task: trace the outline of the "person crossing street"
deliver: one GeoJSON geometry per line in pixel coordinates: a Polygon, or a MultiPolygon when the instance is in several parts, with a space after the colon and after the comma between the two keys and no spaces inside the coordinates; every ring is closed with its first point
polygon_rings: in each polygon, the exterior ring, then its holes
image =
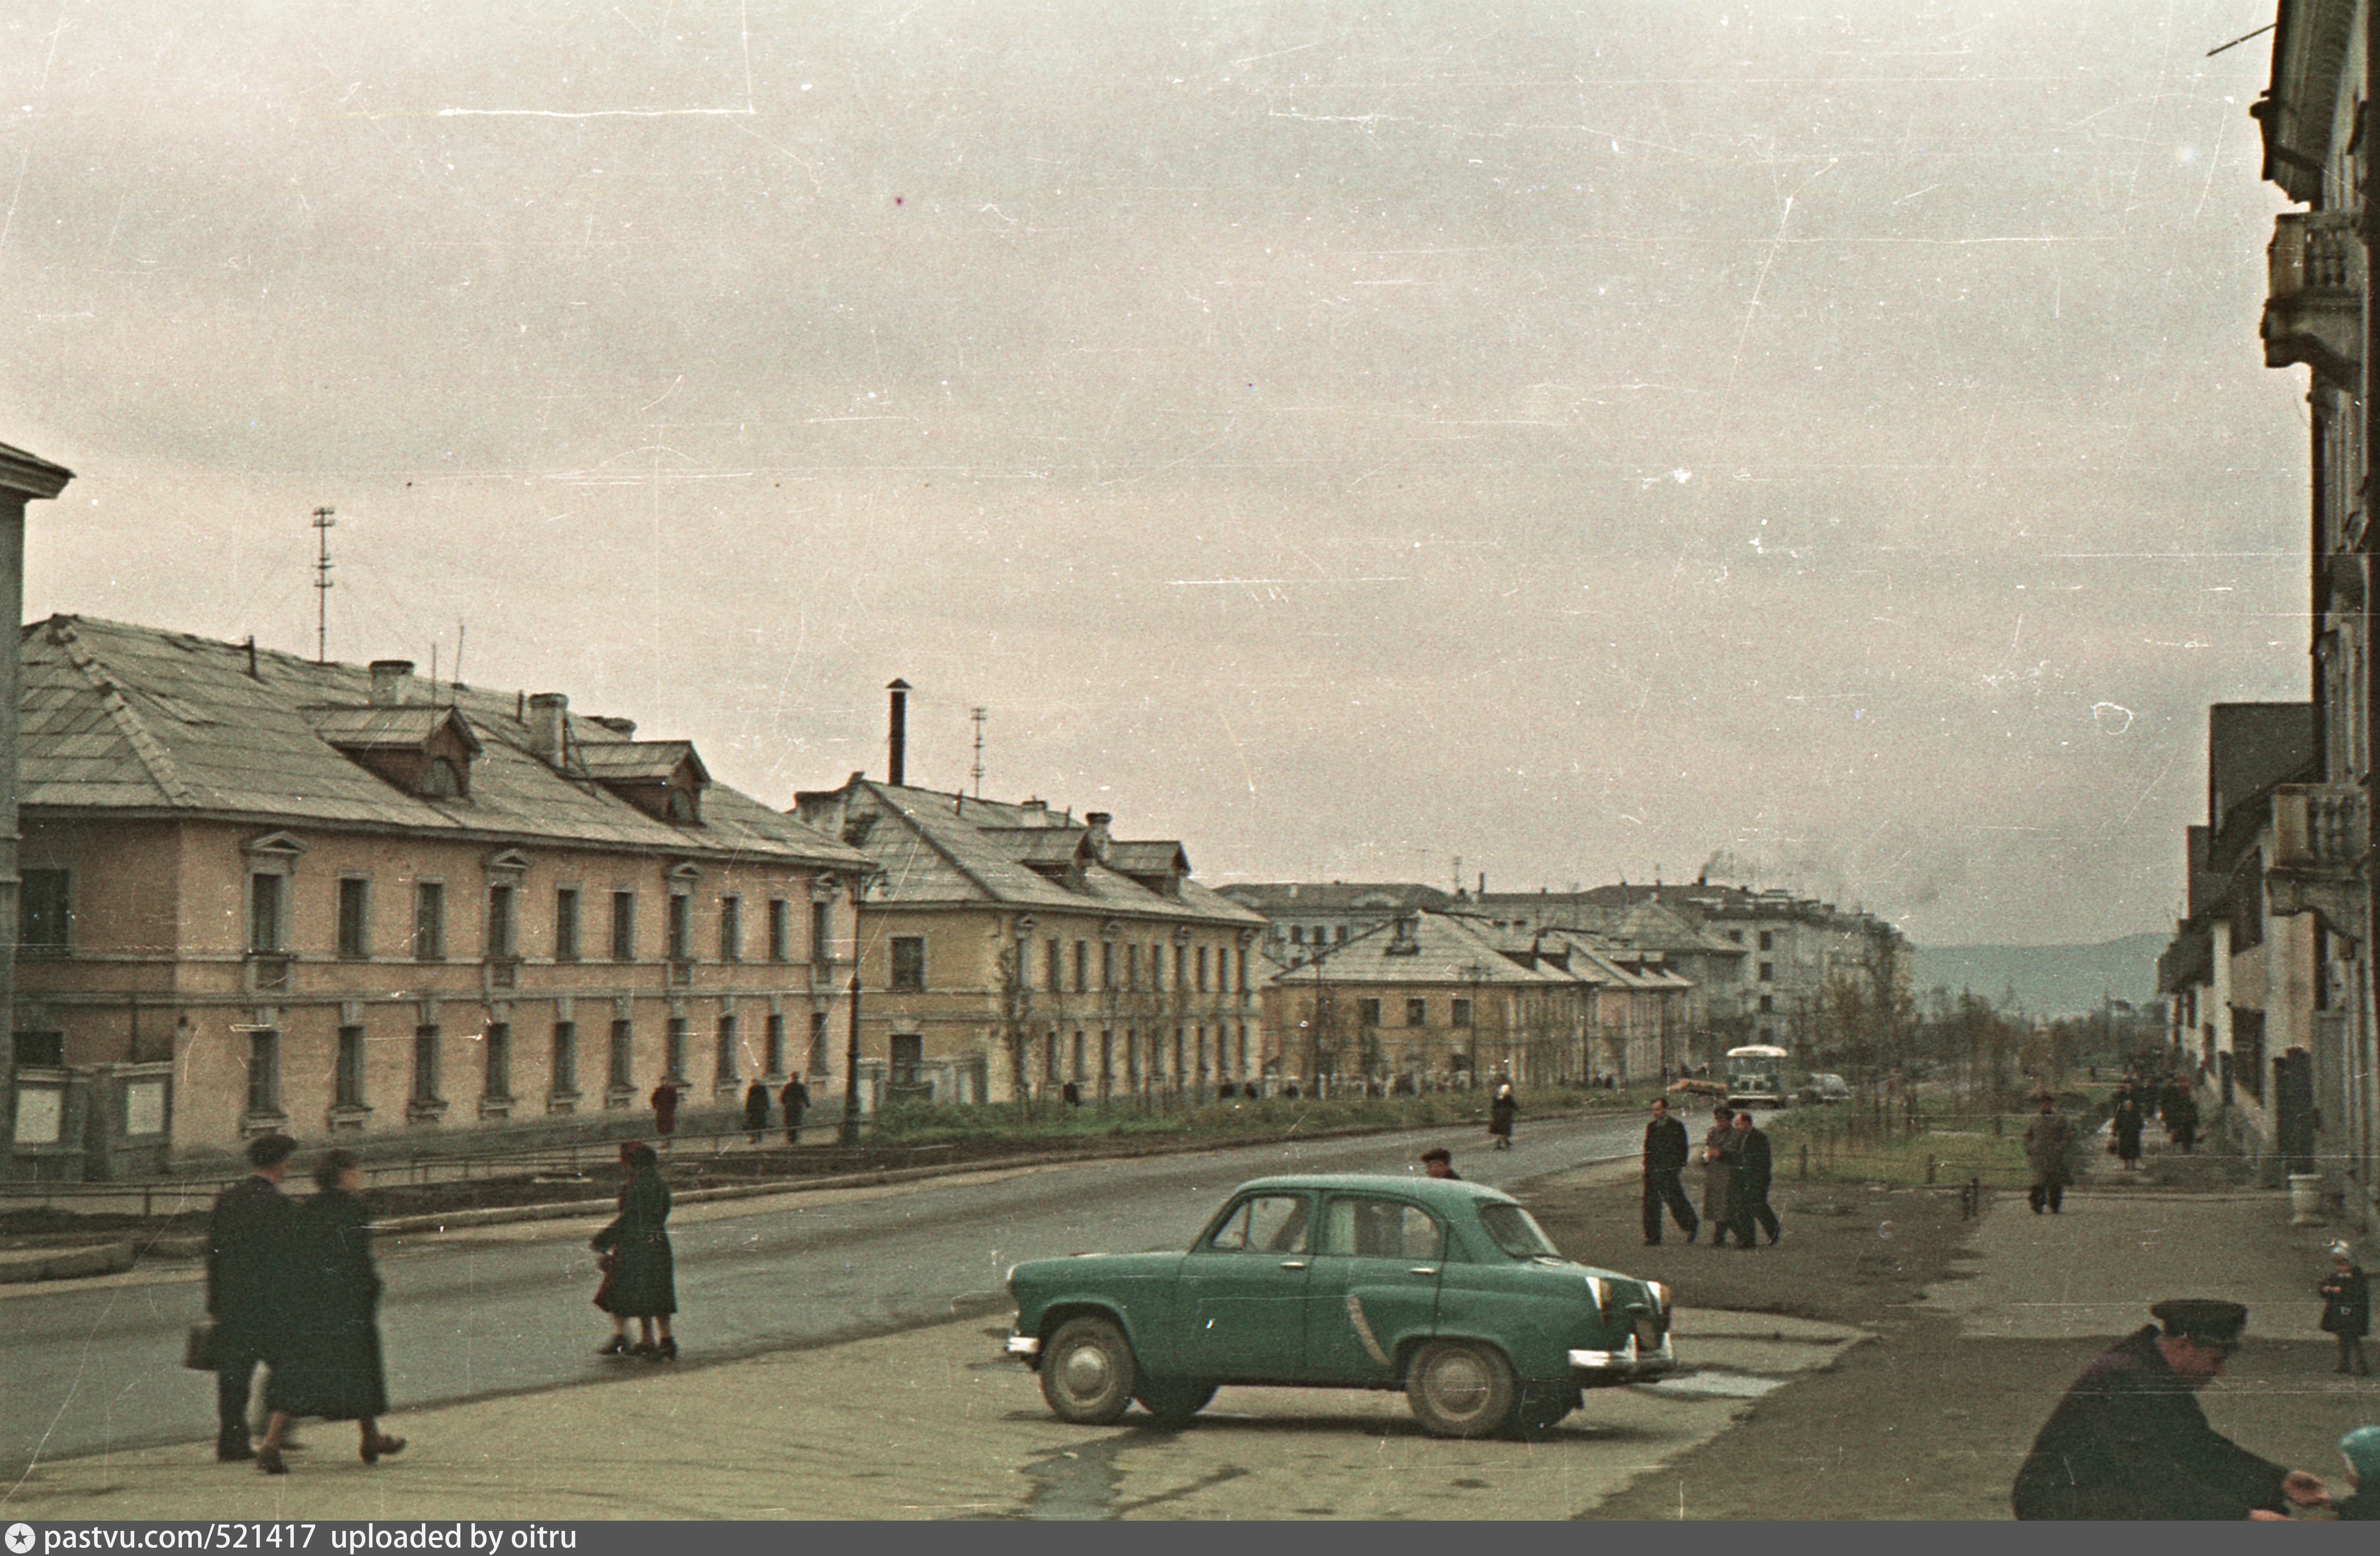
{"type": "Polygon", "coordinates": [[[1663,1212],[1665,1206],[1691,1245],[1699,1233],[1699,1221],[1680,1179],[1689,1157],[1689,1139],[1684,1124],[1670,1114],[1666,1098],[1657,1097],[1651,1103],[1652,1117],[1645,1130],[1643,1150],[1643,1192],[1642,1213],[1645,1245],[1654,1247],[1663,1242],[1663,1212]]]}

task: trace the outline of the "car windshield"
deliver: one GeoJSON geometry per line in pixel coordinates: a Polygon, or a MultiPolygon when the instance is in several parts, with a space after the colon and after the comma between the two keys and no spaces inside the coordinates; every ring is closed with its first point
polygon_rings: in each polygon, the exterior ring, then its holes
{"type": "Polygon", "coordinates": [[[1526,1210],[1512,1202],[1487,1202],[1479,1207],[1479,1221],[1492,1241],[1502,1251],[1515,1258],[1562,1258],[1526,1210]]]}

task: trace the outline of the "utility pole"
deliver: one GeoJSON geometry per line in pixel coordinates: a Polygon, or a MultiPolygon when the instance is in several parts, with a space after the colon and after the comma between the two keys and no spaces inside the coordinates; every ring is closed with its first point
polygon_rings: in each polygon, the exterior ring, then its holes
{"type": "Polygon", "coordinates": [[[861,1142],[861,1121],[858,1066],[860,1054],[860,1014],[861,980],[856,966],[849,988],[849,1012],[846,1053],[846,1091],[844,1114],[839,1134],[839,1145],[856,1149],[861,1142]]]}
{"type": "Polygon", "coordinates": [[[311,521],[318,533],[318,555],[315,587],[318,592],[318,664],[326,663],[327,595],[333,585],[331,575],[333,565],[328,552],[328,532],[335,526],[334,508],[325,505],[314,509],[311,521]]]}
{"type": "Polygon", "coordinates": [[[981,800],[981,781],[985,771],[983,763],[984,728],[987,711],[982,705],[972,708],[972,718],[974,725],[974,764],[972,770],[974,797],[981,800]]]}

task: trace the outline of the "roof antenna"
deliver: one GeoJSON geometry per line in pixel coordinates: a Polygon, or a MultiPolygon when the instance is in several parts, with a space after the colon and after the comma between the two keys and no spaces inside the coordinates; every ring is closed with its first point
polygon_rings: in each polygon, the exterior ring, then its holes
{"type": "Polygon", "coordinates": [[[974,784],[974,797],[981,800],[981,781],[985,771],[982,759],[984,737],[984,726],[987,711],[984,706],[977,706],[972,709],[972,717],[975,727],[974,741],[975,759],[972,772],[974,784]]]}
{"type": "Polygon", "coordinates": [[[318,665],[326,663],[327,597],[333,586],[331,576],[333,565],[328,553],[328,532],[335,524],[334,508],[325,504],[313,510],[311,522],[318,533],[318,554],[315,587],[318,592],[318,665]]]}

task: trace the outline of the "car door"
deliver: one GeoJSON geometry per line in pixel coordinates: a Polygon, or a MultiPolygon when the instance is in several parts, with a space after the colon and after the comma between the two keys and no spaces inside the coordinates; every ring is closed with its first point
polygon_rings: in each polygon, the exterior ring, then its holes
{"type": "Polygon", "coordinates": [[[1174,1310],[1175,1368],[1183,1378],[1292,1382],[1303,1380],[1305,1369],[1305,1303],[1310,1269],[1315,1196],[1309,1192],[1274,1189],[1253,1192],[1236,1199],[1181,1263],[1174,1310]]]}
{"type": "Polygon", "coordinates": [[[1306,1368],[1314,1381],[1332,1383],[1386,1383],[1393,1380],[1401,1342],[1433,1331],[1446,1244],[1446,1227],[1421,1206],[1390,1196],[1336,1192],[1325,1199],[1318,1243],[1306,1293],[1306,1368]]]}

